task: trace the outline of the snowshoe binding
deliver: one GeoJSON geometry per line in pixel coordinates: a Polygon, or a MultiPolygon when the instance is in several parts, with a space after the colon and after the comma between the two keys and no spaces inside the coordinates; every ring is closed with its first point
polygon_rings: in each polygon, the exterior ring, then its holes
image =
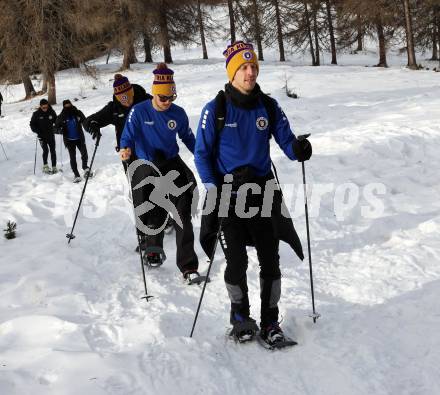
{"type": "Polygon", "coordinates": [[[229,334],[230,337],[234,338],[234,340],[240,343],[244,343],[253,340],[258,331],[258,327],[255,320],[248,316],[246,317],[240,314],[235,312],[236,313],[231,313],[231,322],[233,327],[229,334]]]}
{"type": "Polygon", "coordinates": [[[191,270],[183,273],[183,276],[184,280],[188,285],[199,284],[203,283],[207,278],[207,282],[210,282],[210,279],[205,276],[200,275],[197,271],[191,270]]]}
{"type": "Polygon", "coordinates": [[[259,343],[264,347],[271,350],[280,349],[285,347],[294,346],[298,344],[297,342],[291,339],[285,335],[280,327],[278,322],[275,322],[266,327],[261,329],[259,333],[257,338],[259,343]]]}
{"type": "Polygon", "coordinates": [[[84,179],[91,178],[93,178],[94,174],[94,172],[90,170],[91,169],[87,167],[84,171],[83,175],[84,179]]]}
{"type": "Polygon", "coordinates": [[[166,259],[166,257],[165,253],[162,248],[158,247],[148,247],[144,249],[143,258],[143,264],[151,268],[156,268],[161,266],[166,259]]]}
{"type": "Polygon", "coordinates": [[[142,251],[144,251],[147,247],[147,242],[145,237],[144,236],[140,236],[140,241],[138,245],[135,250],[138,254],[139,250],[139,246],[142,251]]]}

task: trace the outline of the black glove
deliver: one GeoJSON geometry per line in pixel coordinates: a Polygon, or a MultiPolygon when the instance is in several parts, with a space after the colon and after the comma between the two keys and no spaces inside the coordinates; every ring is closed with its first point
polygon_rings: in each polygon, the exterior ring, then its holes
{"type": "Polygon", "coordinates": [[[309,160],[312,155],[312,146],[308,139],[297,140],[297,139],[293,141],[293,151],[296,157],[299,162],[303,162],[309,160]]]}
{"type": "Polygon", "coordinates": [[[92,121],[89,127],[88,131],[92,136],[93,140],[95,140],[99,137],[101,137],[101,134],[100,129],[97,122],[96,121],[92,121]]]}

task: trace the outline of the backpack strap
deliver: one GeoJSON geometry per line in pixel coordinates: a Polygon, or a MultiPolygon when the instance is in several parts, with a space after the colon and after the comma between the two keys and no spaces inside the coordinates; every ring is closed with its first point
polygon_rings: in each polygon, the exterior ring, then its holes
{"type": "Polygon", "coordinates": [[[219,132],[223,129],[225,124],[226,110],[226,101],[225,92],[222,90],[220,90],[215,98],[215,124],[217,137],[219,132]]]}
{"type": "Polygon", "coordinates": [[[220,134],[223,129],[225,124],[226,112],[226,101],[225,92],[222,90],[220,90],[215,98],[215,134],[213,154],[213,158],[215,158],[218,152],[218,149],[220,134]]]}

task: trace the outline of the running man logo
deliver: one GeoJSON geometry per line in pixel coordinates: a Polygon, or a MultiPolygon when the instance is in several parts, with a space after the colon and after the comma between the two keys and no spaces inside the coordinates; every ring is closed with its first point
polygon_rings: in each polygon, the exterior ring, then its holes
{"type": "Polygon", "coordinates": [[[177,225],[183,228],[183,224],[176,207],[170,199],[170,196],[178,197],[188,190],[192,186],[193,181],[182,187],[176,185],[175,181],[180,175],[177,170],[170,170],[166,175],[162,175],[159,169],[151,162],[147,160],[138,159],[130,164],[127,170],[127,176],[132,184],[134,172],[141,166],[149,166],[156,172],[157,176],[153,175],[149,175],[135,185],[131,184],[133,189],[137,190],[151,184],[153,188],[147,200],[134,208],[135,214],[136,225],[138,229],[145,234],[150,235],[156,235],[164,230],[167,222],[167,217],[165,216],[163,224],[156,228],[151,228],[143,223],[140,217],[152,210],[157,206],[171,214],[177,225]]]}

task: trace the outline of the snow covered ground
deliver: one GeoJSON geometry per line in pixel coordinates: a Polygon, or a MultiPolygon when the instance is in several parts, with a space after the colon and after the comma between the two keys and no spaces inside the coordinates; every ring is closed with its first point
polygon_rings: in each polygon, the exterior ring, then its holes
{"type": "MultiPolygon", "coordinates": [[[[214,394],[436,395],[440,393],[440,274],[440,94],[440,74],[429,71],[410,71],[402,67],[405,57],[391,56],[391,69],[364,67],[376,63],[376,54],[340,56],[340,66],[305,67],[301,57],[281,65],[272,58],[261,65],[260,85],[280,102],[297,134],[311,132],[314,155],[306,167],[310,190],[311,229],[317,310],[323,315],[315,325],[307,315],[311,312],[308,261],[300,262],[284,244],[281,248],[283,291],[280,307],[284,330],[300,342],[296,348],[270,353],[256,344],[237,345],[225,337],[228,324],[228,300],[223,280],[225,262],[221,251],[217,254],[193,339],[189,335],[201,288],[185,286],[174,263],[174,237],[166,237],[167,262],[159,269],[146,272],[149,291],[155,297],[148,303],[140,299],[143,293],[139,257],[134,251],[136,240],[127,195],[126,181],[114,148],[114,127],[105,128],[95,161],[98,173],[89,183],[75,232],[77,237],[68,247],[65,235],[70,229],[83,184],[72,184],[67,152],[63,152],[63,173],[51,176],[41,174],[41,148],[38,153],[37,174],[33,175],[35,137],[27,125],[40,98],[21,103],[22,87],[1,88],[5,99],[0,126],[0,139],[10,160],[6,161],[0,151],[0,225],[14,219],[19,227],[16,240],[0,239],[0,393],[5,395],[44,394],[214,394]],[[297,101],[286,97],[283,91],[284,80],[301,97],[297,101]]],[[[227,78],[220,52],[207,62],[198,59],[200,52],[180,50],[174,54],[179,105],[185,108],[195,129],[203,104],[214,97],[227,78]]],[[[98,60],[99,80],[95,82],[70,69],[57,75],[58,100],[78,98],[76,104],[87,116],[100,108],[111,98],[112,77],[121,59],[113,57],[109,66],[98,60]]],[[[305,223],[300,166],[286,159],[275,145],[271,153],[285,188],[295,225],[306,249],[305,223]]],[[[258,266],[255,252],[251,249],[248,276],[253,316],[259,317],[258,266]]],[[[153,65],[136,64],[126,74],[131,81],[150,88],[153,65]]],[[[182,146],[181,155],[195,172],[191,154],[182,146]]],[[[207,269],[206,258],[197,242],[202,272],[207,269]]],[[[93,151],[93,141],[87,136],[90,157],[93,151]]]]}

